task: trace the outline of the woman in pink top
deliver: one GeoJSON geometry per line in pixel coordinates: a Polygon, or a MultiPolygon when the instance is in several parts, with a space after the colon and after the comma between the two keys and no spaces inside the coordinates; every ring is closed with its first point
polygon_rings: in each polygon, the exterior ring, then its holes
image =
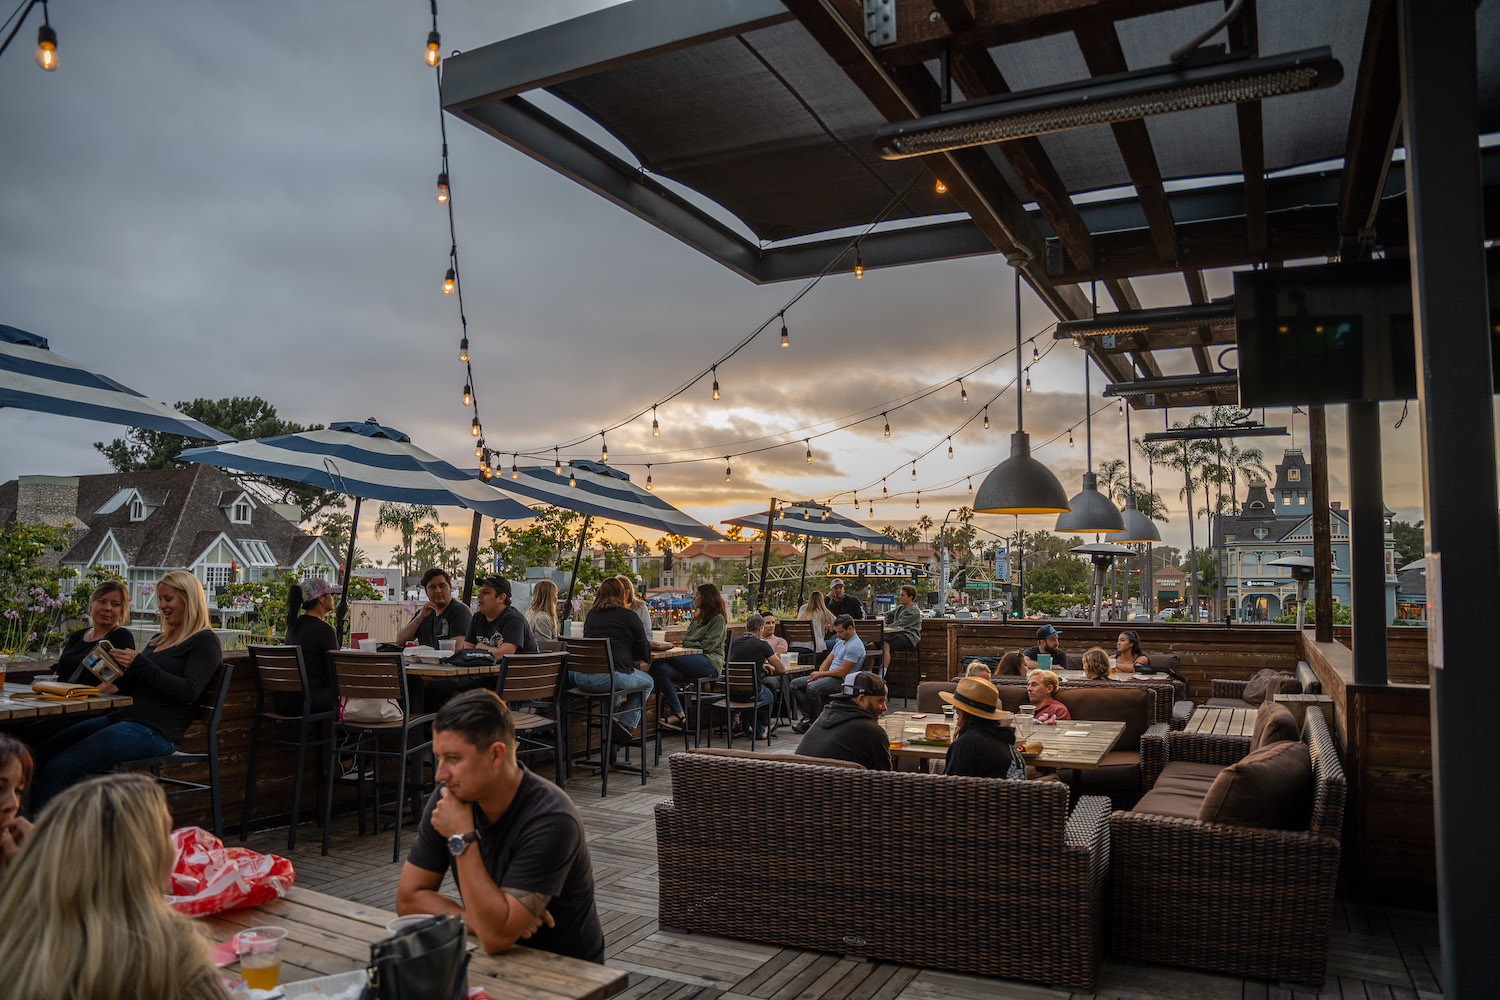
{"type": "Polygon", "coordinates": [[[1070,720],[1071,716],[1066,706],[1053,697],[1059,685],[1057,675],[1049,670],[1034,669],[1027,674],[1027,688],[1028,700],[1035,709],[1035,717],[1038,722],[1050,723],[1070,720]]]}

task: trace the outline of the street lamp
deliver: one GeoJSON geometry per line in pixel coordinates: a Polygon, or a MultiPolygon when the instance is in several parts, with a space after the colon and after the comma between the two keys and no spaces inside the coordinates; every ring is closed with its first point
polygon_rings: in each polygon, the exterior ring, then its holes
{"type": "Polygon", "coordinates": [[[945,530],[950,516],[957,514],[957,509],[949,509],[943,519],[939,532],[938,538],[940,550],[940,576],[941,596],[945,606],[948,600],[949,576],[949,550],[945,536],[945,530]]]}

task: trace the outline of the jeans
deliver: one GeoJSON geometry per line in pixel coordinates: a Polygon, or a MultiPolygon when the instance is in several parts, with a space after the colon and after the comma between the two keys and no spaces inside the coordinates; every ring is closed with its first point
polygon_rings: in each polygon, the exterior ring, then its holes
{"type": "Polygon", "coordinates": [[[683,656],[657,661],[652,665],[650,673],[655,682],[656,691],[665,699],[669,715],[683,715],[683,709],[674,685],[686,680],[718,676],[718,672],[705,654],[688,654],[683,656]]]}
{"type": "Polygon", "coordinates": [[[805,718],[810,721],[815,720],[820,713],[826,700],[841,689],[843,685],[843,677],[826,677],[810,681],[806,674],[792,680],[792,697],[794,702],[801,710],[805,718]]]}
{"type": "Polygon", "coordinates": [[[140,722],[115,722],[105,715],[70,726],[38,746],[36,756],[39,763],[31,788],[30,811],[34,818],[52,797],[82,778],[106,771],[116,763],[171,754],[178,746],[152,727],[140,722]]]}
{"type": "MultiPolygon", "coordinates": [[[[755,696],[756,709],[753,713],[753,724],[758,732],[762,729],[766,729],[770,723],[772,710],[775,700],[775,695],[770,686],[763,684],[755,696]]],[[[745,700],[748,692],[733,692],[733,700],[745,700]]]]}
{"type": "MultiPolygon", "coordinates": [[[[644,694],[653,687],[652,677],[640,669],[633,669],[628,672],[616,671],[613,675],[614,688],[625,708],[619,715],[619,721],[625,728],[633,730],[640,722],[643,712],[644,694]]],[[[569,686],[593,693],[608,693],[611,684],[610,675],[599,673],[582,673],[568,671],[569,686]]]]}

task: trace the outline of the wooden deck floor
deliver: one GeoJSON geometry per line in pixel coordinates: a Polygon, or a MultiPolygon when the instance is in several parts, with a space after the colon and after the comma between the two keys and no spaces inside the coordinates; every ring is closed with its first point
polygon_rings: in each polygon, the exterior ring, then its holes
{"type": "MultiPolygon", "coordinates": [[[[657,874],[653,806],[671,792],[665,757],[644,788],[636,775],[614,775],[608,799],[600,799],[598,780],[577,771],[569,787],[587,828],[595,876],[597,905],[605,933],[608,964],[632,973],[626,1000],[992,1000],[1065,1000],[1070,996],[1133,1000],[1279,1000],[1293,997],[1338,1000],[1428,1000],[1441,997],[1436,918],[1428,913],[1342,903],[1337,907],[1326,980],[1321,993],[1266,982],[1167,967],[1105,960],[1095,994],[1074,994],[1037,985],[895,965],[851,960],[824,953],[780,948],[708,935],[662,932],[657,925],[657,874]]],[[[391,863],[391,833],[358,837],[353,816],[336,820],[330,856],[321,857],[316,826],[306,822],[299,831],[298,849],[291,854],[299,885],[369,905],[392,908],[401,865],[391,863]]],[[[253,833],[246,846],[285,856],[285,827],[253,833]]],[[[797,738],[784,729],[774,748],[791,753],[797,738]]]]}

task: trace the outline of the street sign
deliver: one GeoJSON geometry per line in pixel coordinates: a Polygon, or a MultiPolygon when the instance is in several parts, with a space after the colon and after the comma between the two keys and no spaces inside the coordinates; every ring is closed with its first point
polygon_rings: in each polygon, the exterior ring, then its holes
{"type": "Polygon", "coordinates": [[[826,570],[827,577],[863,577],[889,579],[917,579],[926,578],[928,574],[925,564],[921,562],[895,559],[880,559],[878,560],[854,560],[829,564],[826,570]]]}
{"type": "Polygon", "coordinates": [[[1008,548],[1005,546],[997,546],[995,550],[995,578],[998,580],[1005,580],[1009,579],[1008,555],[1008,548]]]}

